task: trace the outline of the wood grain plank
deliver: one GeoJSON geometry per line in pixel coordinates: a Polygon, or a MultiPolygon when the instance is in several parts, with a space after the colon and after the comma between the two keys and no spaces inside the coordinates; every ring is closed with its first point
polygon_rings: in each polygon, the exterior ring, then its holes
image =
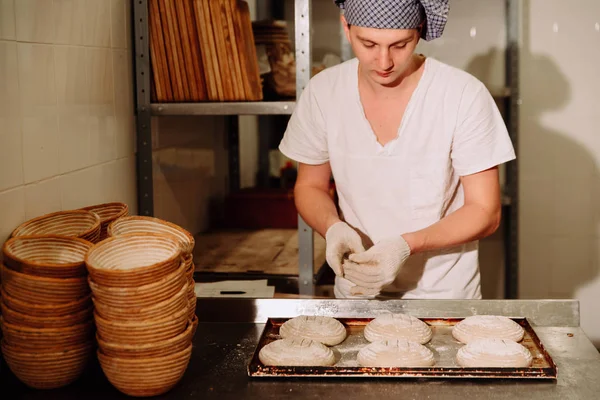
{"type": "Polygon", "coordinates": [[[189,89],[189,96],[188,100],[193,101],[198,101],[200,97],[198,86],[193,63],[189,32],[187,24],[187,19],[185,13],[185,6],[186,0],[173,0],[173,4],[176,12],[176,25],[180,39],[180,46],[182,50],[184,71],[185,73],[189,89]]]}
{"type": "Polygon", "coordinates": [[[208,99],[207,87],[201,54],[201,50],[198,38],[198,33],[194,15],[194,11],[193,0],[183,0],[184,10],[187,23],[188,35],[190,43],[192,62],[192,66],[198,89],[198,101],[204,101],[208,99]]]}
{"type": "Polygon", "coordinates": [[[154,36],[158,58],[158,71],[163,92],[164,97],[161,101],[170,102],[174,101],[171,77],[167,59],[167,53],[164,34],[165,34],[164,28],[162,25],[160,14],[159,0],[151,0],[150,5],[150,16],[155,28],[154,32],[154,36]]]}
{"type": "Polygon", "coordinates": [[[227,21],[229,45],[231,46],[231,54],[232,56],[230,60],[234,67],[233,76],[237,91],[237,100],[243,101],[247,99],[246,91],[245,89],[241,63],[241,56],[238,41],[238,37],[236,34],[236,30],[237,18],[234,16],[237,11],[233,3],[233,0],[222,0],[225,7],[225,13],[227,21]]]}
{"type": "Polygon", "coordinates": [[[224,95],[222,82],[221,73],[218,65],[216,47],[210,16],[209,0],[195,0],[195,6],[196,24],[199,28],[200,36],[199,35],[204,70],[206,71],[205,77],[209,85],[209,100],[214,101],[224,101],[224,95]]]}
{"type": "Polygon", "coordinates": [[[176,63],[177,57],[176,51],[174,43],[175,40],[169,28],[168,14],[170,11],[166,0],[158,0],[159,8],[159,12],[165,46],[165,51],[169,74],[172,86],[173,97],[173,101],[182,101],[184,97],[182,83],[179,74],[179,69],[176,63]]]}
{"type": "Polygon", "coordinates": [[[166,0],[167,8],[169,12],[167,14],[170,35],[173,39],[172,46],[175,50],[175,55],[176,57],[174,61],[175,66],[178,70],[178,76],[180,80],[182,92],[182,97],[181,101],[188,101],[190,97],[190,89],[187,77],[181,39],[177,23],[177,19],[175,1],[181,1],[179,0],[166,0]]]}
{"type": "Polygon", "coordinates": [[[236,25],[240,30],[239,36],[243,37],[244,50],[242,48],[242,59],[245,64],[246,74],[251,95],[247,99],[254,101],[259,101],[263,99],[263,91],[256,53],[256,48],[254,42],[254,38],[250,13],[248,5],[245,1],[237,0],[237,10],[236,15],[238,22],[236,25]]]}
{"type": "Polygon", "coordinates": [[[157,38],[157,29],[159,30],[161,26],[157,26],[155,19],[157,14],[153,6],[156,0],[149,0],[149,24],[151,65],[153,80],[152,91],[151,98],[153,102],[160,102],[165,101],[164,85],[162,81],[162,69],[159,50],[159,46],[157,38]]]}
{"type": "Polygon", "coordinates": [[[232,77],[232,70],[233,66],[230,65],[225,35],[225,27],[222,21],[221,0],[209,0],[210,17],[216,48],[218,67],[221,73],[221,79],[223,87],[225,101],[230,101],[235,100],[235,95],[232,77]]]}

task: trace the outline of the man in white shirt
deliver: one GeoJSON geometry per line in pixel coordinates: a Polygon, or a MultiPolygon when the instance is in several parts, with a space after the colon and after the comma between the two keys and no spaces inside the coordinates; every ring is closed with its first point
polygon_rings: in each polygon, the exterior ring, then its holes
{"type": "Polygon", "coordinates": [[[404,298],[481,299],[478,257],[478,240],[493,233],[500,223],[501,209],[498,166],[515,158],[514,150],[502,118],[490,94],[482,83],[464,71],[414,53],[419,39],[432,40],[442,35],[448,12],[448,0],[339,0],[335,3],[344,10],[342,22],[356,58],[323,71],[311,79],[299,99],[280,146],[282,153],[300,163],[294,197],[297,209],[305,221],[327,240],[326,259],[336,275],[335,294],[338,298],[371,298],[377,296],[404,298]],[[331,174],[335,181],[339,199],[339,212],[328,194],[331,174]]]}

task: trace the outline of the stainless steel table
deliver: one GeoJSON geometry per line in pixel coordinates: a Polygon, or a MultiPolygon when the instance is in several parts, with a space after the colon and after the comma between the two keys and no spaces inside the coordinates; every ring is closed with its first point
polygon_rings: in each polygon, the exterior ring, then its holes
{"type": "MultiPolygon", "coordinates": [[[[568,300],[499,300],[487,301],[455,300],[451,301],[419,300],[362,301],[358,300],[199,299],[197,313],[200,318],[192,359],[184,378],[170,393],[157,398],[172,399],[324,399],[468,399],[600,399],[600,355],[579,326],[579,302],[568,300]],[[334,379],[284,379],[248,378],[246,367],[268,317],[289,317],[304,314],[344,317],[367,317],[383,309],[425,317],[463,317],[476,314],[495,314],[516,317],[527,317],[558,367],[558,381],[447,379],[366,379],[362,378],[334,379]]],[[[66,388],[51,392],[53,399],[84,399],[127,398],[110,386],[97,365],[76,383],[66,388]]],[[[45,399],[50,393],[26,389],[4,370],[0,373],[2,398],[11,391],[10,399],[45,399]]]]}

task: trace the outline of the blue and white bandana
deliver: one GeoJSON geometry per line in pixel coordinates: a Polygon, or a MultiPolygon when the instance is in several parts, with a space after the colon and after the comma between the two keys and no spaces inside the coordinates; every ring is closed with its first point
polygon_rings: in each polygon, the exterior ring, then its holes
{"type": "Polygon", "coordinates": [[[384,29],[414,29],[424,22],[421,37],[428,41],[440,37],[443,32],[447,19],[449,9],[448,0],[334,0],[335,4],[343,10],[347,22],[351,25],[384,29]]]}

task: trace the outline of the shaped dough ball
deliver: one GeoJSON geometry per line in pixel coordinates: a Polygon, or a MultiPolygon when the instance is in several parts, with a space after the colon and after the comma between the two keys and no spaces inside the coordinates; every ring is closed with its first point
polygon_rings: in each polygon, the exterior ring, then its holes
{"type": "Polygon", "coordinates": [[[345,326],[340,322],[332,317],[318,316],[307,316],[303,315],[290,319],[281,325],[279,333],[282,338],[303,338],[317,341],[329,346],[340,344],[346,337],[347,333],[345,326]]]}
{"type": "Polygon", "coordinates": [[[474,340],[482,338],[494,338],[511,340],[515,342],[521,341],[524,335],[524,329],[518,324],[509,318],[504,316],[484,315],[478,315],[465,318],[453,327],[452,334],[455,339],[463,343],[468,343],[474,340]]]}
{"type": "Polygon", "coordinates": [[[293,339],[283,339],[277,340],[268,344],[261,349],[259,353],[259,360],[264,364],[270,366],[331,366],[335,364],[335,357],[333,351],[321,343],[307,339],[291,338],[293,339]]]}
{"type": "Polygon", "coordinates": [[[505,367],[518,368],[529,367],[532,362],[532,356],[529,350],[520,344],[511,340],[492,338],[484,338],[472,341],[458,350],[456,358],[459,365],[463,367],[479,367],[483,368],[496,367],[505,367]]]}
{"type": "Polygon", "coordinates": [[[418,343],[402,339],[392,340],[374,342],[366,346],[360,350],[357,356],[357,361],[361,366],[370,367],[426,367],[435,365],[435,360],[432,352],[426,347],[418,343]]]}
{"type": "Polygon", "coordinates": [[[405,339],[422,344],[429,342],[432,336],[432,330],[427,324],[419,319],[409,315],[403,314],[385,314],[377,317],[367,324],[364,331],[364,335],[367,340],[371,342],[399,339],[405,339]]]}

